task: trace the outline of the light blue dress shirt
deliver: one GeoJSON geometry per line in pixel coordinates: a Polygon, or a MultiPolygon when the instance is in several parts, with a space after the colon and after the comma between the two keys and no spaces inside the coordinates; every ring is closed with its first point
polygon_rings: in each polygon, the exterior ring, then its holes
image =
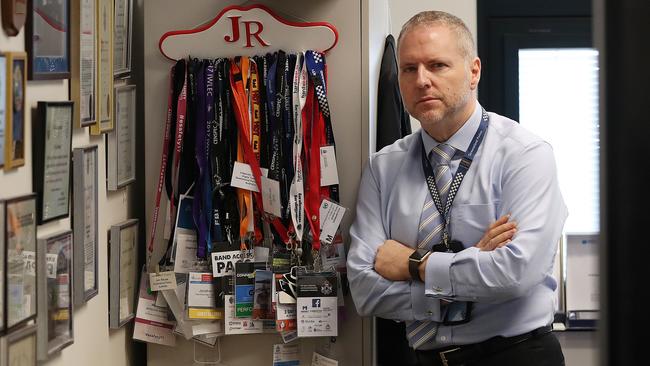
{"type": "MultiPolygon", "coordinates": [[[[458,192],[451,209],[450,237],[462,242],[466,249],[458,253],[433,253],[427,261],[425,282],[389,281],[373,270],[378,247],[389,238],[415,248],[420,215],[428,192],[421,163],[421,140],[428,151],[438,143],[422,129],[371,155],[364,170],[359,189],[355,220],[350,230],[351,242],[347,263],[352,296],[358,312],[363,316],[376,316],[400,321],[419,320],[441,321],[440,299],[475,302],[470,323],[453,326],[440,326],[435,339],[419,348],[428,349],[479,342],[494,336],[515,336],[552,323],[556,307],[554,291],[558,283],[552,278],[554,258],[567,214],[567,210],[559,188],[555,162],[551,146],[512,120],[493,113],[488,113],[490,118],[486,136],[458,192]],[[517,232],[509,244],[493,251],[481,251],[475,247],[491,223],[508,212],[517,224],[517,232]]],[[[446,142],[459,150],[451,161],[451,168],[454,173],[480,123],[481,107],[477,102],[472,117],[446,142]]]]}

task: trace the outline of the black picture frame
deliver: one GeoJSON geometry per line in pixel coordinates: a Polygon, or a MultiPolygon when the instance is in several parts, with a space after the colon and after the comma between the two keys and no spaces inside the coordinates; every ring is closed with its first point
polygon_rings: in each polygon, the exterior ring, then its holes
{"type": "Polygon", "coordinates": [[[54,220],[68,217],[70,212],[71,158],[73,119],[74,107],[72,101],[45,102],[40,100],[37,105],[37,110],[33,119],[33,172],[32,176],[34,188],[37,194],[38,225],[54,220]],[[66,120],[59,125],[53,125],[53,121],[48,120],[54,114],[56,109],[67,110],[66,120]],[[67,171],[64,177],[57,177],[51,176],[47,173],[48,167],[57,170],[63,169],[67,171]],[[52,146],[59,146],[64,150],[63,154],[52,154],[52,146]],[[56,198],[58,205],[50,205],[52,198],[56,198]],[[58,128],[61,132],[60,136],[55,132],[58,128]],[[66,164],[65,168],[60,164],[66,164]],[[50,214],[50,208],[54,211],[50,214]]]}
{"type": "Polygon", "coordinates": [[[73,233],[68,229],[63,231],[38,239],[39,270],[38,285],[38,320],[37,352],[39,361],[44,361],[54,354],[74,343],[73,310],[72,290],[73,280],[73,233]]]}
{"type": "MultiPolygon", "coordinates": [[[[37,317],[37,278],[38,274],[37,263],[38,254],[37,243],[36,195],[31,193],[26,195],[6,199],[4,206],[4,229],[3,233],[5,246],[4,251],[4,260],[2,264],[4,268],[2,279],[4,286],[4,296],[3,311],[5,331],[9,333],[14,329],[18,328],[37,317]],[[10,294],[11,290],[10,259],[14,266],[30,267],[27,271],[22,270],[23,280],[25,276],[25,272],[29,272],[28,277],[34,277],[26,287],[31,290],[30,296],[30,308],[27,314],[19,316],[18,319],[10,320],[11,298],[16,294],[10,294]],[[32,249],[30,257],[34,263],[26,264],[25,255],[26,249],[32,249]],[[14,206],[25,204],[25,213],[14,206]],[[21,259],[18,264],[16,260],[16,251],[20,251],[21,259]],[[17,216],[15,210],[19,211],[17,216]]],[[[17,308],[22,307],[24,312],[25,291],[26,286],[24,281],[22,287],[12,291],[18,291],[22,299],[17,308]]]]}
{"type": "Polygon", "coordinates": [[[99,293],[98,244],[99,240],[98,211],[98,192],[99,188],[98,173],[98,145],[77,148],[73,149],[73,207],[74,253],[73,257],[74,263],[74,300],[75,306],[83,305],[99,293]],[[89,280],[87,273],[87,234],[91,236],[90,240],[94,241],[93,247],[94,275],[90,280],[93,284],[90,289],[86,289],[86,284],[89,280]],[[86,196],[89,185],[94,187],[90,197],[86,196]],[[88,160],[89,158],[94,167],[89,167],[88,160]],[[92,212],[87,212],[88,204],[92,212]],[[91,215],[89,219],[86,214],[91,215]]]}
{"type": "Polygon", "coordinates": [[[138,278],[139,271],[137,261],[138,233],[139,219],[130,219],[111,226],[109,234],[109,329],[116,329],[120,328],[135,318],[136,313],[135,304],[136,306],[138,287],[138,278]],[[131,242],[123,241],[123,233],[128,232],[131,237],[131,242]],[[124,252],[130,252],[131,258],[123,258],[124,252]]]}
{"type": "Polygon", "coordinates": [[[69,79],[71,74],[70,31],[70,0],[51,1],[39,0],[32,0],[28,2],[28,7],[25,28],[25,46],[29,56],[28,69],[28,80],[36,80],[69,79]]]}

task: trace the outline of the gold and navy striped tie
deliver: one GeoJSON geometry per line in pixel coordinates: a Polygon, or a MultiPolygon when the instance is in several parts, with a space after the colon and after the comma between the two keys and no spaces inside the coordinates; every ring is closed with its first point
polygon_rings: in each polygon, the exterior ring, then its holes
{"type": "MultiPolygon", "coordinates": [[[[417,247],[422,248],[430,249],[433,245],[441,241],[443,225],[443,217],[438,211],[429,193],[428,195],[422,210],[418,232],[417,247]]],[[[452,176],[450,166],[450,161],[456,152],[456,149],[446,144],[440,144],[433,148],[430,155],[433,161],[435,185],[437,188],[443,208],[446,204],[449,190],[452,180],[452,176]]],[[[435,337],[438,327],[438,323],[433,321],[425,320],[416,320],[418,321],[407,322],[406,333],[410,346],[415,349],[421,346],[435,337]]]]}

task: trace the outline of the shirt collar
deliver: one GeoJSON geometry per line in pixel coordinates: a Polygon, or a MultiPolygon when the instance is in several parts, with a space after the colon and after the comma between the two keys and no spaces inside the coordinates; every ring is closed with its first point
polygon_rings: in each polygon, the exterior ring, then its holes
{"type": "MultiPolygon", "coordinates": [[[[445,143],[453,147],[457,150],[464,152],[466,151],[470,144],[472,139],[479,127],[482,115],[482,108],[478,101],[476,101],[474,112],[455,134],[450,137],[445,143]]],[[[430,152],[433,148],[441,143],[432,138],[423,128],[421,130],[422,141],[427,152],[430,152]]]]}

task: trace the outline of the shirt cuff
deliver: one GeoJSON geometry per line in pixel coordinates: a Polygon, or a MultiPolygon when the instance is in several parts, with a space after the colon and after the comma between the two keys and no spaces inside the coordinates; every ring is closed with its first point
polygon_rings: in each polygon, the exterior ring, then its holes
{"type": "Polygon", "coordinates": [[[427,320],[440,322],[442,318],[440,302],[437,298],[433,298],[425,295],[425,286],[422,282],[414,281],[411,284],[412,315],[414,320],[427,320]]]}
{"type": "Polygon", "coordinates": [[[450,275],[450,270],[454,257],[456,253],[452,253],[434,252],[428,257],[425,270],[425,295],[438,298],[446,298],[448,299],[454,297],[450,275]]]}

